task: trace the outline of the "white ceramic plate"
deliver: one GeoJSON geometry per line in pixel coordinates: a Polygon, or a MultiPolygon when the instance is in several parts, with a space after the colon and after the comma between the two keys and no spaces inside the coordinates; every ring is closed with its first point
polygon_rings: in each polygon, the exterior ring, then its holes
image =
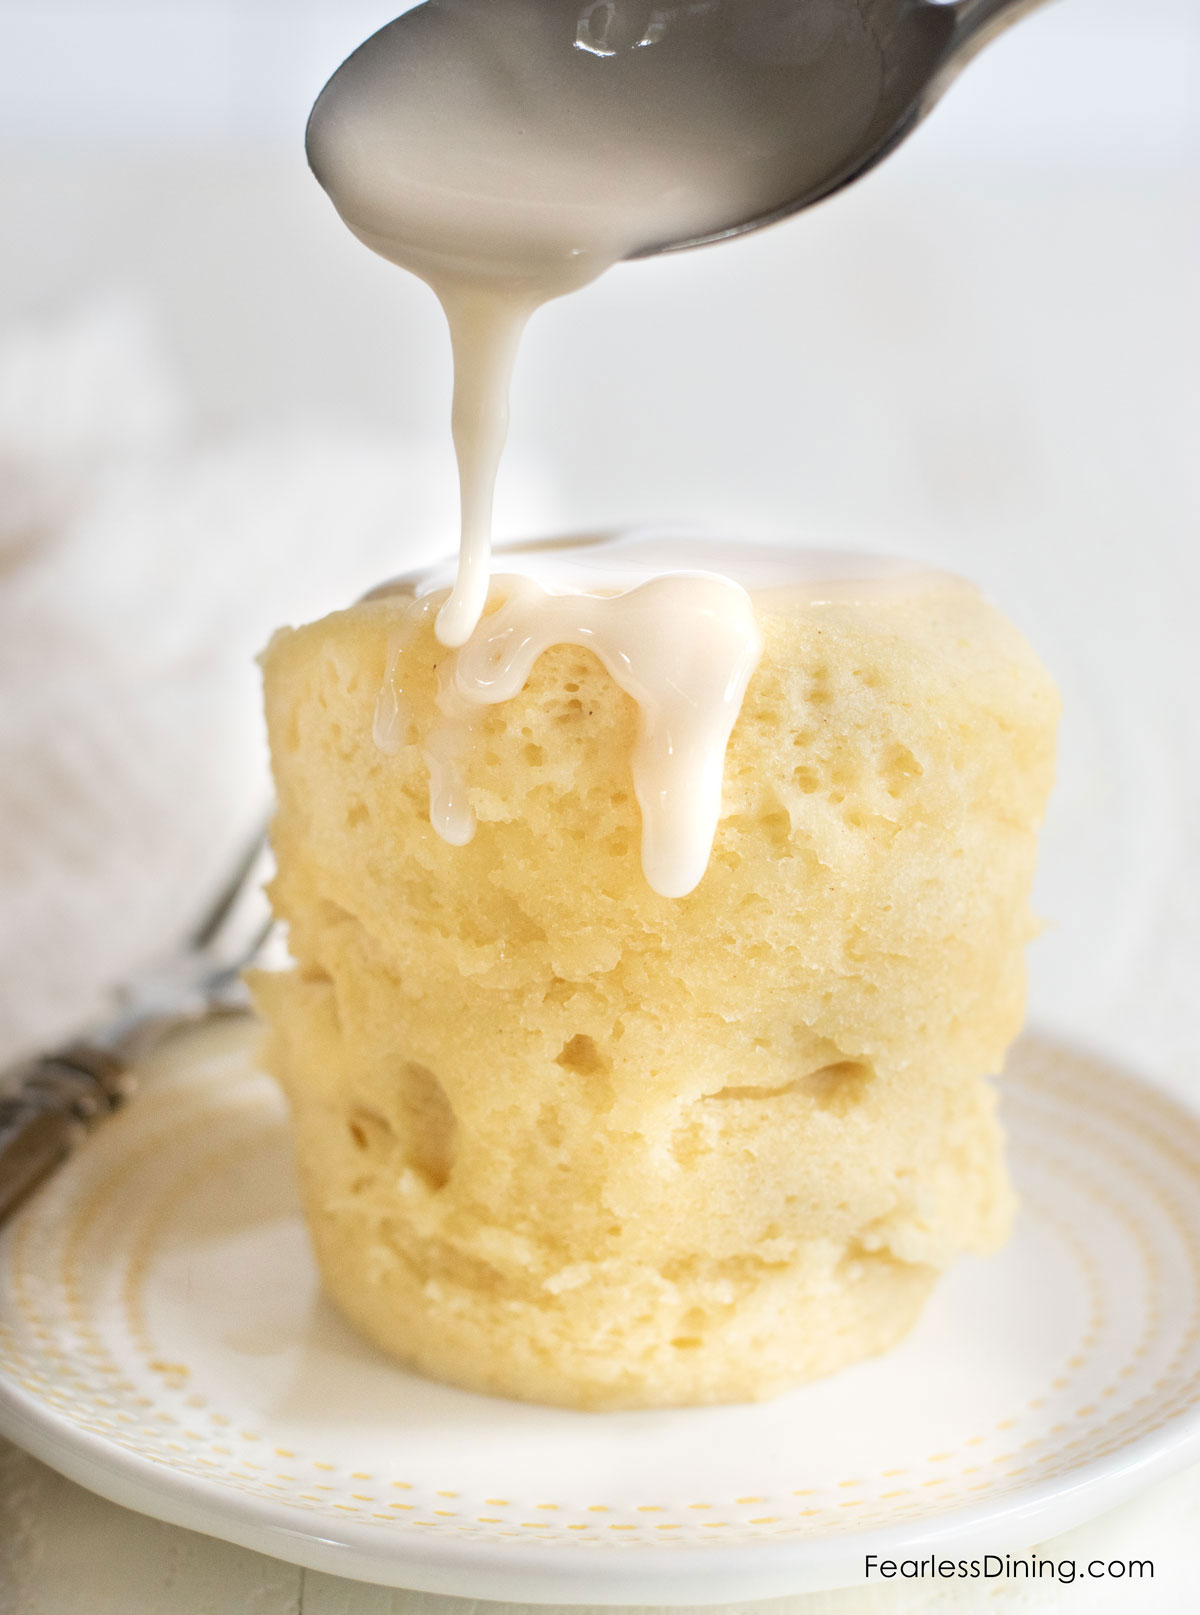
{"type": "Polygon", "coordinates": [[[359,1340],[321,1299],[297,1205],[283,1106],[274,1086],[253,1068],[249,1026],[234,1022],[191,1034],[172,1073],[163,1073],[29,1204],[0,1240],[0,1430],[67,1475],[122,1505],[315,1568],[412,1589],[516,1600],[670,1604],[766,1597],[858,1579],[865,1554],[1004,1552],[1066,1529],[1200,1452],[1200,1121],[1131,1077],[1046,1041],[1026,1040],[1011,1063],[1004,1100],[1023,1212],[1015,1241],[998,1259],[963,1263],[944,1281],[918,1330],[895,1352],[764,1406],[659,1413],[579,1415],[474,1397],[405,1374],[359,1340]]]}

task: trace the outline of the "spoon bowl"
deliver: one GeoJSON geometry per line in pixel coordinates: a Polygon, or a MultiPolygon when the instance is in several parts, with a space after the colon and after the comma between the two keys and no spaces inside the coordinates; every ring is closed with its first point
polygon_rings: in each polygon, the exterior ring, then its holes
{"type": "Polygon", "coordinates": [[[1043,0],[506,0],[425,0],[373,35],[335,74],[312,109],[307,138],[309,161],[350,227],[375,250],[423,274],[452,273],[466,260],[487,258],[491,272],[519,282],[533,256],[558,261],[562,290],[591,278],[607,263],[687,248],[757,229],[814,204],[865,174],[912,132],[962,66],[986,41],[1043,0]]]}

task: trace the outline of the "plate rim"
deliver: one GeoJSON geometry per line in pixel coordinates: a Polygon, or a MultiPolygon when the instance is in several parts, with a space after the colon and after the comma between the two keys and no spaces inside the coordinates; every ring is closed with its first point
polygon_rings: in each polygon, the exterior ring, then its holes
{"type": "Polygon", "coordinates": [[[116,1446],[20,1393],[0,1378],[0,1434],[62,1475],[120,1507],[309,1569],[383,1586],[451,1596],[543,1604],[575,1601],[597,1606],[711,1604],[832,1589],[862,1581],[865,1553],[897,1560],[933,1552],[937,1558],[1032,1547],[1106,1511],[1139,1490],[1178,1471],[1200,1452],[1200,1403],[1109,1454],[1096,1457],[1067,1477],[1053,1476],[1006,1494],[927,1519],[822,1537],[638,1550],[627,1571],[614,1564],[615,1549],[552,1547],[527,1538],[508,1549],[486,1540],[392,1537],[383,1552],[375,1529],[352,1521],[323,1523],[320,1532],[300,1528],[287,1504],[231,1492],[213,1482],[116,1446]]]}

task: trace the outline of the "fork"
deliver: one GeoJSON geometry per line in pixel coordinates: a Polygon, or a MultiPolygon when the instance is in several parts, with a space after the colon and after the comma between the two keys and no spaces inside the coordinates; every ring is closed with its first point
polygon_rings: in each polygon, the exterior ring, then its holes
{"type": "Polygon", "coordinates": [[[35,1187],[48,1177],[92,1130],[132,1097],[137,1085],[136,1066],[169,1032],[215,1015],[247,1011],[250,1002],[240,975],[262,952],[274,925],[263,887],[272,865],[264,826],[249,841],[204,916],[182,944],[117,990],[112,1017],[58,1048],[0,1072],[0,1225],[35,1187]]]}

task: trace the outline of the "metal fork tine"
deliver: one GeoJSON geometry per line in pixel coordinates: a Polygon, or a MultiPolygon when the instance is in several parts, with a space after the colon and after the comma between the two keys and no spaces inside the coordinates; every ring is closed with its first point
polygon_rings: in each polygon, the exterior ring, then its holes
{"type": "Polygon", "coordinates": [[[223,997],[229,988],[239,983],[244,970],[259,960],[259,956],[276,928],[276,921],[273,914],[269,914],[241,944],[231,958],[214,971],[207,983],[207,990],[215,996],[223,997]]]}
{"type": "Polygon", "coordinates": [[[69,1043],[0,1075],[0,1223],[28,1192],[51,1173],[90,1128],[126,1101],[135,1086],[135,1063],[168,1032],[218,1013],[247,1010],[250,1002],[240,972],[257,957],[275,928],[261,886],[270,864],[265,817],[209,909],[181,949],[175,949],[158,963],[115,991],[113,1017],[69,1043]]]}
{"type": "Polygon", "coordinates": [[[187,939],[187,945],[190,949],[198,951],[210,946],[242,895],[266,848],[268,819],[265,815],[226,883],[207,912],[187,939]]]}

